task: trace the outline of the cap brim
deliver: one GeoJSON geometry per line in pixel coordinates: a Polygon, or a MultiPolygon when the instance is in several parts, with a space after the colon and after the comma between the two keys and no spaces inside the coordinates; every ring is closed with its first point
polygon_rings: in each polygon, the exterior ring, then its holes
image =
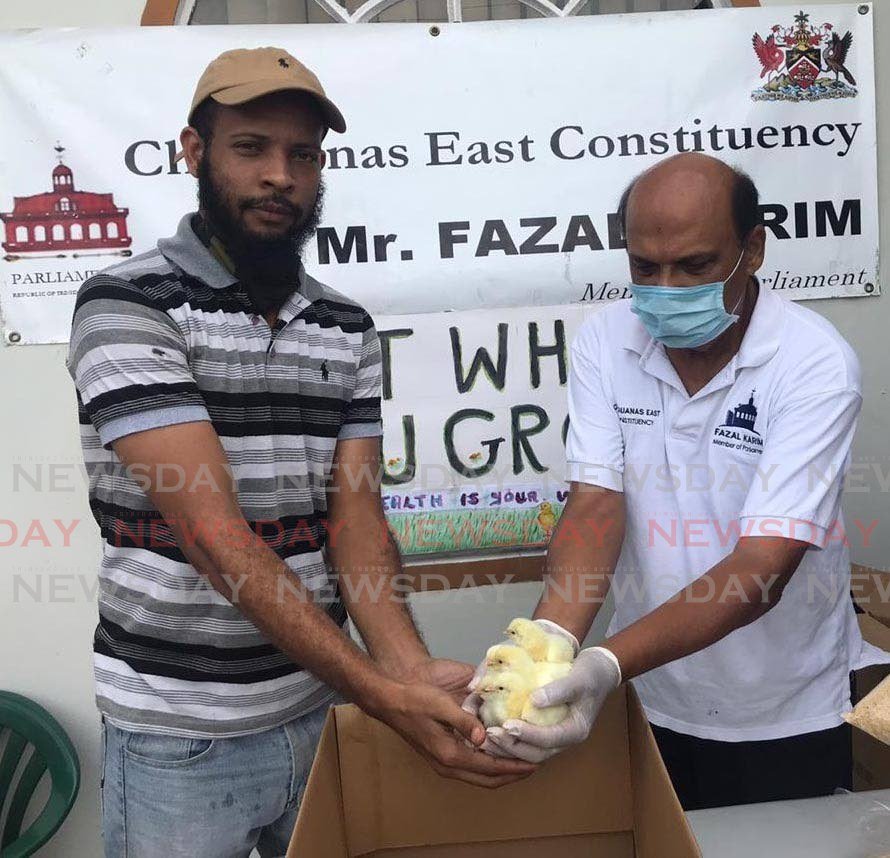
{"type": "Polygon", "coordinates": [[[345,120],[338,108],[328,99],[312,89],[297,85],[285,85],[279,80],[256,81],[227,88],[211,94],[212,98],[219,103],[228,106],[235,106],[275,92],[288,91],[295,91],[304,92],[314,98],[321,109],[326,125],[331,129],[339,133],[345,132],[346,128],[345,120]]]}

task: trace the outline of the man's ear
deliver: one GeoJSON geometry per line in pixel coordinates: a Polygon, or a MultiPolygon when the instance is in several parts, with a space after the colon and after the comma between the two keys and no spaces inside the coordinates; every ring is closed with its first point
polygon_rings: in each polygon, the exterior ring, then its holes
{"type": "Polygon", "coordinates": [[[180,135],[180,141],[184,157],[189,173],[193,176],[197,176],[198,166],[204,154],[205,147],[204,142],[198,133],[196,129],[191,126],[187,126],[182,131],[180,135]]]}
{"type": "Polygon", "coordinates": [[[765,251],[765,243],[766,239],[765,228],[763,225],[757,225],[750,234],[747,242],[746,267],[748,275],[752,276],[759,270],[763,263],[765,251]]]}

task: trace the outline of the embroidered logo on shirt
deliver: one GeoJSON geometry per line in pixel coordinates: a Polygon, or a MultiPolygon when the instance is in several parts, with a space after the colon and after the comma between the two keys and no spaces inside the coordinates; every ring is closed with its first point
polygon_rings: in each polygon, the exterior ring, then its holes
{"type": "Polygon", "coordinates": [[[752,390],[748,403],[741,403],[732,410],[727,412],[725,427],[739,427],[759,435],[754,428],[757,416],[757,409],[754,403],[754,395],[756,391],[752,390]]]}
{"type": "Polygon", "coordinates": [[[754,403],[754,397],[757,390],[752,390],[751,395],[747,403],[740,403],[734,409],[728,410],[724,424],[715,427],[713,440],[714,444],[732,449],[740,449],[750,452],[762,453],[763,440],[760,434],[755,428],[758,410],[754,403]]]}

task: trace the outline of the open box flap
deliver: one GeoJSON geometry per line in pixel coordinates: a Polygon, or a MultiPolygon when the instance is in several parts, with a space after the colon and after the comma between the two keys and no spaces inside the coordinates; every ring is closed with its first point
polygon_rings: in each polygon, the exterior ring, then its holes
{"type": "Polygon", "coordinates": [[[340,779],[340,766],[336,722],[333,709],[329,709],[302,801],[302,805],[310,812],[299,814],[286,858],[349,858],[340,779]]]}
{"type": "Polygon", "coordinates": [[[856,602],[862,610],[890,628],[890,571],[879,570],[854,564],[852,568],[851,587],[856,602]]]}
{"type": "Polygon", "coordinates": [[[701,858],[701,853],[678,800],[641,705],[633,689],[628,689],[628,728],[630,743],[631,774],[633,790],[634,831],[637,858],[701,858]]]}
{"type": "Polygon", "coordinates": [[[340,775],[349,856],[357,856],[379,850],[413,846],[493,841],[626,831],[633,829],[626,692],[622,689],[609,698],[587,742],[554,758],[529,778],[494,791],[438,776],[426,761],[389,728],[352,706],[335,708],[339,749],[340,775]]]}
{"type": "Polygon", "coordinates": [[[859,614],[858,619],[860,631],[864,640],[881,650],[890,652],[890,627],[881,622],[868,614],[859,614]]]}

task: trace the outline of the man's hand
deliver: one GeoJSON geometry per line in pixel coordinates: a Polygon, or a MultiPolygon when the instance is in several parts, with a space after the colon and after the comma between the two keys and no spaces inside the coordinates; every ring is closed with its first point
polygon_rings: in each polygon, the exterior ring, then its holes
{"type": "Polygon", "coordinates": [[[385,702],[375,715],[395,730],[424,757],[438,774],[479,786],[495,788],[523,779],[535,771],[536,766],[517,759],[496,759],[475,749],[485,741],[485,728],[476,718],[461,709],[446,691],[423,683],[396,683],[380,696],[385,702]]]}
{"type": "Polygon", "coordinates": [[[473,665],[448,659],[428,658],[417,663],[398,677],[407,682],[419,682],[429,684],[446,692],[459,704],[465,699],[467,686],[474,674],[473,665]]]}
{"type": "Polygon", "coordinates": [[[540,763],[570,746],[585,741],[605,700],[621,684],[621,670],[617,659],[607,648],[593,647],[581,651],[575,660],[571,671],[566,677],[548,684],[532,693],[530,702],[539,707],[567,704],[570,712],[563,721],[552,727],[540,727],[516,720],[506,721],[502,728],[489,728],[488,740],[501,754],[536,763],[540,763]]]}

